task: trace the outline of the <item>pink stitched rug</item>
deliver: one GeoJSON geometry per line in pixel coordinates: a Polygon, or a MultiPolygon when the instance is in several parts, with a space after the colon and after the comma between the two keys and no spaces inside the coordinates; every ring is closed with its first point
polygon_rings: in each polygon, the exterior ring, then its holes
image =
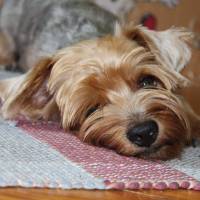
{"type": "MultiPolygon", "coordinates": [[[[26,134],[30,135],[34,138],[47,144],[65,157],[66,159],[71,161],[93,176],[102,180],[103,181],[103,185],[102,189],[142,189],[140,188],[149,189],[153,188],[156,189],[179,189],[177,188],[200,190],[199,169],[189,167],[192,173],[187,173],[187,164],[188,160],[183,160],[175,161],[175,165],[180,165],[180,170],[173,166],[173,161],[167,162],[142,160],[137,158],[122,156],[115,153],[114,151],[88,145],[83,143],[73,135],[69,133],[65,133],[57,124],[50,122],[49,123],[43,122],[32,123],[25,121],[19,121],[16,126],[24,130],[26,134]]],[[[200,152],[198,148],[195,154],[198,158],[197,163],[200,163],[200,152]]],[[[62,184],[59,185],[62,189],[62,184]]]]}

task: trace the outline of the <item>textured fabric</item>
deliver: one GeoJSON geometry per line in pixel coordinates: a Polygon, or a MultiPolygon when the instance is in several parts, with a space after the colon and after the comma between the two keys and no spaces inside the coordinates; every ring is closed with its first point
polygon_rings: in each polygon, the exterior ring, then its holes
{"type": "Polygon", "coordinates": [[[92,174],[87,172],[82,168],[68,160],[61,154],[57,151],[52,148],[47,144],[39,141],[30,136],[19,129],[7,123],[1,121],[0,124],[0,186],[12,186],[35,187],[65,188],[80,188],[93,189],[95,188],[100,189],[104,189],[105,187],[103,180],[99,178],[95,178],[92,174]]]}
{"type": "Polygon", "coordinates": [[[199,169],[197,165],[193,166],[195,163],[199,162],[200,148],[190,148],[186,151],[181,160],[175,160],[167,162],[162,162],[158,161],[156,162],[118,155],[113,151],[98,147],[91,146],[82,142],[75,136],[69,133],[65,133],[56,123],[44,123],[46,122],[33,123],[25,121],[18,121],[17,126],[23,129],[28,134],[43,142],[47,143],[53,148],[58,151],[69,160],[75,163],[79,166],[83,168],[89,173],[104,180],[105,186],[108,190],[109,188],[124,189],[132,189],[147,188],[164,189],[169,188],[173,189],[180,188],[186,188],[200,190],[200,186],[199,169]],[[177,167],[182,165],[186,167],[180,168],[177,167]],[[189,167],[188,163],[191,163],[189,167]]]}
{"type": "Polygon", "coordinates": [[[168,161],[164,163],[171,167],[178,170],[183,172],[191,176],[196,178],[196,179],[200,181],[200,146],[196,148],[191,147],[187,148],[183,154],[181,159],[176,159],[169,161],[168,161]]]}
{"type": "MultiPolygon", "coordinates": [[[[16,72],[12,72],[1,70],[0,71],[0,80],[3,79],[14,77],[15,77],[21,74],[16,72]]],[[[2,68],[4,67],[0,65],[0,68],[2,68]]]]}

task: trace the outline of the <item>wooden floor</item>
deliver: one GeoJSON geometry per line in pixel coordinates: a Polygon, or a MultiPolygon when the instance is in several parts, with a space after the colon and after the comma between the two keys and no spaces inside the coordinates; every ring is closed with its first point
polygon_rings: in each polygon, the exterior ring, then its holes
{"type": "Polygon", "coordinates": [[[60,190],[38,189],[33,189],[13,188],[7,188],[3,189],[0,189],[0,200],[200,200],[200,192],[180,190],[168,191],[141,191],[143,190],[137,191],[96,191],[74,190],[60,190]]]}

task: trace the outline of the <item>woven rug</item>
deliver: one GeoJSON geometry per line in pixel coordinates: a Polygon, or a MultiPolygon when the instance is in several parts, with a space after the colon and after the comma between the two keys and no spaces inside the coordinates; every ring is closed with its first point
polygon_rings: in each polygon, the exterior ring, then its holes
{"type": "Polygon", "coordinates": [[[76,137],[70,133],[66,133],[60,128],[58,124],[51,122],[41,122],[33,123],[26,121],[9,122],[1,120],[0,125],[0,186],[44,187],[52,188],[73,189],[83,188],[86,189],[131,189],[129,190],[138,189],[176,189],[180,188],[189,189],[200,190],[200,147],[186,149],[181,159],[177,159],[165,162],[144,160],[132,157],[121,156],[110,150],[103,148],[91,146],[82,142],[76,137]]]}

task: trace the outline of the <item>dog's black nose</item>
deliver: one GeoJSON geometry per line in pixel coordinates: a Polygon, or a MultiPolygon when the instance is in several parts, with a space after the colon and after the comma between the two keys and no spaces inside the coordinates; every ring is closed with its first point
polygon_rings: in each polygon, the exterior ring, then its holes
{"type": "Polygon", "coordinates": [[[150,120],[138,124],[128,130],[127,135],[128,139],[135,144],[142,147],[147,147],[151,146],[152,143],[155,142],[156,139],[158,134],[158,126],[156,122],[152,120],[150,120]]]}

